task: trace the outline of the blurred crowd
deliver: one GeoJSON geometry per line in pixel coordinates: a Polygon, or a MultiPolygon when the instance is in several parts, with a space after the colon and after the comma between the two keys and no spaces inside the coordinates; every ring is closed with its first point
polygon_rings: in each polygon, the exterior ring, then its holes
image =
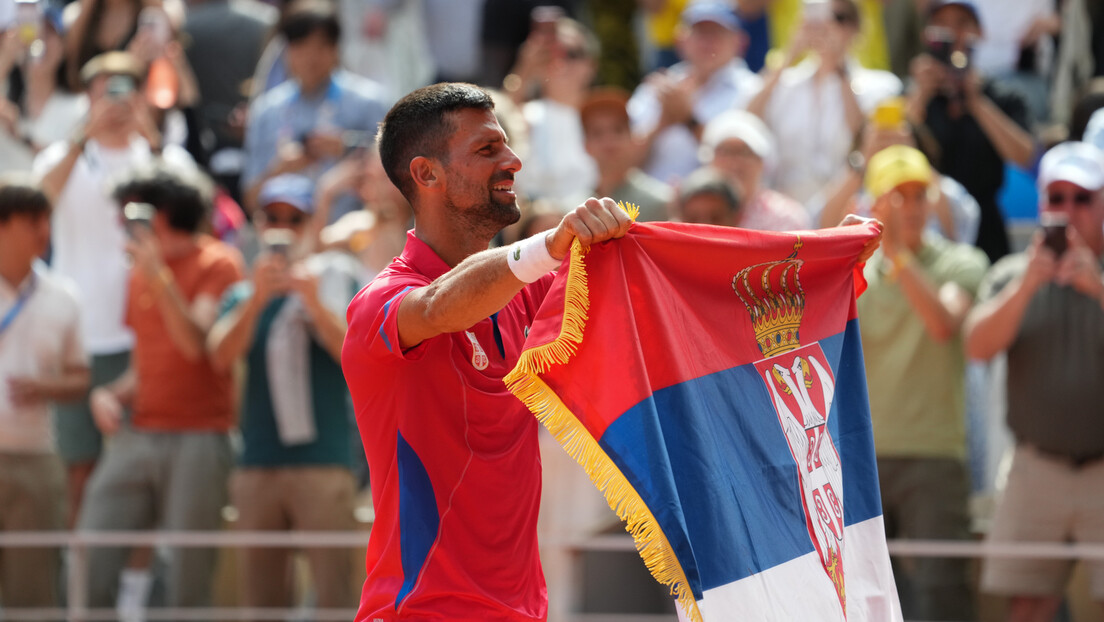
{"type": "MultiPolygon", "coordinates": [[[[500,122],[524,164],[516,179],[523,219],[499,234],[501,244],[543,231],[589,196],[609,196],[640,208],[639,221],[678,221],[770,231],[832,228],[853,212],[883,221],[883,247],[865,267],[868,290],[858,303],[887,531],[889,538],[971,539],[970,492],[994,489],[989,422],[1006,414],[1014,441],[988,537],[998,541],[1104,541],[1104,429],[1099,416],[1104,347],[1104,3],[1080,0],[71,0],[0,0],[0,171],[0,531],[71,529],[220,530],[227,505],[243,530],[353,530],[355,502],[368,480],[340,364],[347,303],[402,250],[413,215],[382,169],[373,137],[391,103],[418,86],[445,80],[471,81],[492,90],[500,122]],[[993,375],[984,361],[1006,356],[1007,375],[993,375]]],[[[168,606],[210,605],[215,554],[211,549],[156,550],[139,548],[92,549],[88,603],[139,620],[152,590],[168,606]]],[[[976,587],[966,560],[916,558],[894,564],[906,618],[976,620],[976,587]]],[[[617,522],[573,464],[546,438],[543,532],[556,537],[617,529],[617,522]]],[[[1013,620],[1053,620],[1071,569],[1067,561],[989,560],[981,572],[982,591],[1011,597],[1013,620]]],[[[58,607],[61,557],[56,549],[0,549],[0,607],[58,607]]],[[[241,549],[238,600],[253,608],[291,605],[289,549],[241,549]]],[[[319,608],[355,606],[351,558],[337,549],[306,550],[319,608]]],[[[1092,596],[1104,602],[1104,568],[1094,568],[1092,596]]]]}

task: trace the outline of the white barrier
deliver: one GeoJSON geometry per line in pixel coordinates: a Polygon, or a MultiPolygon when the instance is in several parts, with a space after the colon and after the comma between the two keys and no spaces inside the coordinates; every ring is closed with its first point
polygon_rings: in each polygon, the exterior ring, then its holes
{"type": "MultiPolygon", "coordinates": [[[[119,619],[115,609],[88,609],[87,604],[87,548],[133,546],[167,547],[298,548],[350,548],[367,546],[369,534],[364,531],[334,532],[276,531],[232,531],[72,531],[0,532],[0,548],[58,547],[70,549],[66,590],[68,607],[64,609],[3,609],[2,616],[5,621],[36,621],[65,619],[75,622],[96,622],[119,619]]],[[[927,540],[889,540],[889,553],[894,556],[983,558],[987,557],[1098,560],[1104,560],[1104,544],[1073,544],[1025,542],[1009,543],[927,540]]],[[[280,609],[221,608],[149,608],[144,615],[147,621],[171,620],[204,621],[208,620],[299,619],[305,613],[302,608],[280,609]]],[[[598,536],[584,539],[544,540],[541,548],[575,551],[636,551],[632,539],[626,534],[598,536]]],[[[356,610],[336,609],[310,609],[309,618],[322,622],[353,619],[356,610]]]]}

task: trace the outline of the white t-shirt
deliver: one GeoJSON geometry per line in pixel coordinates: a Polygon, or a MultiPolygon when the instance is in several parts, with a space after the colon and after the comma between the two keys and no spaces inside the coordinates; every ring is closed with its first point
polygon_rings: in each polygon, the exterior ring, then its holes
{"type": "Polygon", "coordinates": [[[1035,20],[1050,15],[1054,10],[1054,0],[975,0],[983,28],[982,38],[977,41],[973,54],[972,61],[980,73],[989,76],[1002,76],[1015,71],[1019,60],[1020,50],[1020,41],[1035,20]]]}
{"type": "Polygon", "coordinates": [[[565,209],[575,206],[565,204],[578,195],[587,193],[597,185],[598,175],[596,164],[585,149],[580,115],[577,109],[553,101],[541,99],[526,103],[522,110],[530,128],[529,153],[524,166],[517,174],[518,186],[533,199],[547,198],[564,204],[565,209]]]}
{"type": "Polygon", "coordinates": [[[55,450],[48,406],[44,403],[17,407],[11,402],[7,379],[18,377],[41,378],[58,376],[65,368],[86,365],[87,361],[82,345],[77,301],[70,288],[38,262],[33,271],[16,289],[0,277],[0,318],[6,317],[23,294],[29,294],[9,325],[0,335],[0,452],[29,453],[48,453],[55,450]]]}
{"type": "MultiPolygon", "coordinates": [[[[847,123],[841,89],[846,87],[835,72],[818,81],[814,78],[820,61],[810,59],[784,71],[766,107],[765,120],[776,138],[778,153],[772,187],[806,205],[813,196],[822,191],[842,171],[853,142],[853,133],[847,123]]],[[[854,62],[849,62],[850,86],[862,111],[868,114],[879,102],[902,93],[902,82],[890,72],[863,68],[854,62]]]]}
{"type": "MultiPolygon", "coordinates": [[[[695,95],[693,105],[693,117],[699,123],[704,125],[723,112],[732,109],[743,109],[762,87],[762,78],[749,70],[744,60],[738,58],[716,71],[695,95]]],[[[683,124],[666,128],[657,135],[643,170],[653,177],[667,184],[674,184],[699,167],[698,153],[699,142],[693,132],[683,124]]],[[[636,89],[627,106],[634,133],[645,136],[659,124],[662,108],[653,87],[645,82],[636,89]]],[[[687,75],[690,68],[686,63],[679,63],[667,70],[667,74],[677,80],[687,75]]]]}
{"type": "MultiPolygon", "coordinates": [[[[113,185],[135,168],[151,161],[152,154],[144,138],[134,137],[127,149],[106,149],[94,140],[88,141],[84,153],[77,161],[54,206],[52,229],[53,254],[52,267],[57,274],[71,280],[75,284],[81,308],[82,331],[88,351],[95,356],[130,350],[134,339],[124,320],[125,302],[129,268],[125,250],[126,237],[119,206],[110,195],[113,185]]],[[[63,160],[69,148],[69,142],[60,141],[43,150],[34,161],[33,172],[39,179],[63,160]]],[[[173,145],[166,145],[162,156],[171,166],[194,167],[194,162],[187,152],[173,145]]]]}

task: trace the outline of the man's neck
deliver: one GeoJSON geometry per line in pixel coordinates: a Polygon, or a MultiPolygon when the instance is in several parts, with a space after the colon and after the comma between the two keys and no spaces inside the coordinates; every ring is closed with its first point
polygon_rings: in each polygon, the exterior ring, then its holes
{"type": "Polygon", "coordinates": [[[301,95],[307,98],[314,99],[324,96],[332,79],[332,72],[319,82],[307,83],[300,81],[299,86],[301,95]]]}
{"type": "Polygon", "coordinates": [[[185,232],[172,232],[163,238],[160,243],[164,260],[171,260],[186,256],[192,252],[198,247],[199,241],[199,235],[185,232]]]}
{"type": "Polygon", "coordinates": [[[6,258],[0,255],[0,277],[13,289],[18,289],[19,287],[32,271],[33,261],[29,262],[24,258],[6,258]]]}
{"type": "Polygon", "coordinates": [[[451,269],[471,255],[487,250],[494,235],[486,235],[460,219],[436,220],[424,216],[420,218],[416,217],[414,234],[431,248],[451,269]]]}

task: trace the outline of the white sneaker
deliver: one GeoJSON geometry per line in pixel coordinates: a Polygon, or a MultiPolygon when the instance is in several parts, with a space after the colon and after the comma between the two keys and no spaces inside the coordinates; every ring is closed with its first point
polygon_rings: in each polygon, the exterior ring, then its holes
{"type": "Polygon", "coordinates": [[[117,598],[116,607],[120,622],[145,622],[145,612],[152,585],[152,573],[147,569],[128,569],[123,570],[120,576],[120,584],[117,598]]]}

